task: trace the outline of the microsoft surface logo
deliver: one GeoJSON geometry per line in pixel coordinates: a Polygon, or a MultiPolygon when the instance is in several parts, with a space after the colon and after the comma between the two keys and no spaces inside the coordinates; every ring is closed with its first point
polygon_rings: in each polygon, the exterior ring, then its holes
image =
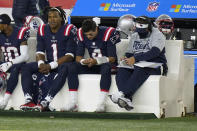
{"type": "Polygon", "coordinates": [[[171,5],[170,12],[179,12],[182,5],[171,5]]]}
{"type": "Polygon", "coordinates": [[[108,11],[111,4],[112,3],[101,3],[99,10],[102,11],[108,11]]]}

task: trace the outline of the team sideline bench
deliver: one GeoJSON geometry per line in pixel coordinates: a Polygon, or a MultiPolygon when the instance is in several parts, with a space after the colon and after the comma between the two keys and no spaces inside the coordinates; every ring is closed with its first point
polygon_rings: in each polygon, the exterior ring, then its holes
{"type": "MultiPolygon", "coordinates": [[[[184,116],[186,112],[194,112],[194,87],[193,83],[194,79],[194,62],[192,58],[185,58],[183,54],[183,41],[179,40],[175,41],[174,40],[166,41],[166,55],[168,62],[169,71],[167,76],[161,76],[151,75],[148,79],[140,88],[136,93],[133,98],[134,109],[130,111],[120,108],[115,104],[111,102],[109,98],[107,98],[107,112],[114,112],[147,113],[154,113],[156,117],[160,118],[163,117],[177,117],[184,116]]],[[[79,80],[78,103],[79,111],[84,112],[91,112],[95,111],[100,89],[99,84],[100,79],[100,75],[88,74],[79,75],[79,80]]],[[[24,98],[23,93],[21,87],[21,78],[19,75],[19,81],[17,86],[10,100],[6,109],[12,107],[17,110],[19,110],[19,106],[24,103],[24,98]]],[[[54,107],[58,110],[62,107],[69,102],[68,91],[68,86],[66,82],[61,91],[56,95],[51,104],[54,107]]],[[[119,58],[123,55],[129,41],[125,39],[117,44],[117,54],[119,58]]],[[[35,38],[31,38],[28,42],[31,50],[30,53],[32,57],[29,61],[35,61],[34,55],[36,42],[35,38]]],[[[110,93],[117,91],[117,88],[115,80],[115,75],[112,75],[112,82],[110,90],[110,93]]],[[[0,99],[2,96],[0,94],[0,99]]]]}

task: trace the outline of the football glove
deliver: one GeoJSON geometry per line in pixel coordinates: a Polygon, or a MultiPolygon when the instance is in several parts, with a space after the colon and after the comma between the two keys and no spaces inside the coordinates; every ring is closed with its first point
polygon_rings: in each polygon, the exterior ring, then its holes
{"type": "Polygon", "coordinates": [[[12,63],[10,62],[6,62],[0,65],[0,71],[5,72],[7,72],[12,65],[12,63]]]}

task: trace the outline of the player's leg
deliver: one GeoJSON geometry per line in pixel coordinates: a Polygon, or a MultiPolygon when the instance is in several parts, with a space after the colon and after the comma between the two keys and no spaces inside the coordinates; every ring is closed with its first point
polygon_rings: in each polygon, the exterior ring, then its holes
{"type": "Polygon", "coordinates": [[[25,104],[24,104],[20,106],[21,110],[28,110],[33,108],[37,105],[33,102],[33,86],[34,88],[33,83],[33,79],[37,79],[37,76],[32,75],[37,72],[38,72],[38,66],[37,62],[31,62],[33,63],[28,63],[24,65],[21,69],[21,79],[22,87],[25,99],[25,104]]]}
{"type": "Polygon", "coordinates": [[[5,109],[5,107],[6,107],[11,96],[11,95],[16,87],[16,86],[18,82],[18,76],[21,68],[24,64],[22,63],[20,64],[16,64],[12,65],[12,66],[8,71],[10,74],[10,76],[7,82],[7,88],[4,96],[3,99],[0,100],[0,109],[5,109]]]}
{"type": "Polygon", "coordinates": [[[79,71],[82,67],[81,64],[74,62],[72,64],[71,62],[69,66],[68,67],[68,78],[67,76],[68,80],[69,94],[69,103],[67,104],[62,108],[61,107],[61,111],[77,111],[78,109],[78,104],[77,106],[78,98],[78,91],[79,81],[78,77],[79,71]]]}
{"type": "MultiPolygon", "coordinates": [[[[129,78],[133,71],[134,70],[123,68],[119,68],[115,78],[116,79],[116,83],[118,88],[118,90],[121,90],[123,87],[124,89],[125,83],[129,78]]],[[[118,103],[118,99],[122,96],[120,95],[123,95],[123,93],[119,91],[116,92],[112,93],[114,94],[109,95],[109,96],[113,103],[114,102],[116,104],[118,103]]]]}
{"type": "Polygon", "coordinates": [[[120,107],[124,107],[125,109],[129,110],[133,108],[131,101],[128,100],[132,99],[132,97],[134,94],[140,87],[148,78],[151,74],[159,75],[160,73],[160,69],[158,68],[159,69],[145,68],[135,67],[135,68],[132,74],[129,78],[125,83],[125,84],[124,88],[119,89],[124,95],[122,96],[125,96],[120,98],[118,103],[120,107]]]}
{"type": "Polygon", "coordinates": [[[63,63],[65,64],[61,64],[58,68],[58,72],[57,70],[58,74],[54,77],[54,79],[50,87],[49,92],[48,92],[46,97],[42,100],[41,101],[39,105],[38,104],[38,109],[41,111],[45,111],[46,107],[47,109],[50,103],[58,92],[60,91],[65,83],[68,73],[68,69],[69,63],[63,63]]]}
{"type": "Polygon", "coordinates": [[[105,103],[107,97],[111,84],[111,64],[107,63],[103,64],[100,67],[101,80],[100,81],[100,89],[99,100],[97,104],[96,112],[105,112],[106,109],[104,108],[106,108],[105,103]]]}

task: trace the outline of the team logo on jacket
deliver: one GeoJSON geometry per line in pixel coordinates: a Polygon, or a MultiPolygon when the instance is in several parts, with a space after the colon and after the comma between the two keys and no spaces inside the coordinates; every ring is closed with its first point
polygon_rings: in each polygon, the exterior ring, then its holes
{"type": "Polygon", "coordinates": [[[153,12],[157,10],[160,4],[159,2],[150,2],[147,8],[148,13],[149,12],[153,12]]]}

